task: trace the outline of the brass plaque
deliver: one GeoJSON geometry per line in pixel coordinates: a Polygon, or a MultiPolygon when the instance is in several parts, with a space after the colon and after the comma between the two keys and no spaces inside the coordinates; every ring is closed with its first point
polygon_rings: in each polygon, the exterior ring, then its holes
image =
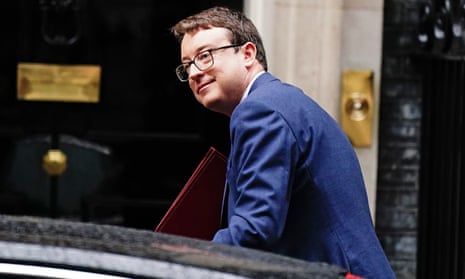
{"type": "Polygon", "coordinates": [[[99,65],[64,65],[52,64],[30,63],[19,63],[17,67],[17,96],[18,100],[33,101],[79,102],[90,103],[96,103],[99,101],[101,69],[99,65]]]}

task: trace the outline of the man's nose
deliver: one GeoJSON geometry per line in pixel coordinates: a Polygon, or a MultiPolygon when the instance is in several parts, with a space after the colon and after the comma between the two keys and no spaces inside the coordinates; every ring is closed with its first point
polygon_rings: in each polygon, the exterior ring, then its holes
{"type": "Polygon", "coordinates": [[[193,65],[190,67],[189,78],[191,79],[195,79],[195,77],[204,72],[200,70],[196,67],[198,66],[193,65]]]}

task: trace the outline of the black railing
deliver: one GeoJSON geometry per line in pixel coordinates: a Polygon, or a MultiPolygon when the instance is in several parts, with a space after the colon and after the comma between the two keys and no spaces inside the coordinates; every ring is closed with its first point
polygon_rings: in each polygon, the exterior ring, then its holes
{"type": "Polygon", "coordinates": [[[422,51],[430,53],[456,55],[465,55],[465,0],[432,0],[430,1],[421,2],[419,10],[420,24],[417,37],[422,51]]]}
{"type": "Polygon", "coordinates": [[[423,279],[436,278],[461,279],[465,277],[465,95],[465,1],[432,0],[428,2],[423,2],[420,8],[420,26],[418,34],[419,50],[420,55],[416,56],[422,80],[422,120],[419,207],[419,217],[417,271],[417,278],[423,279]]]}
{"type": "Polygon", "coordinates": [[[464,124],[465,112],[465,58],[446,58],[438,56],[423,56],[421,60],[423,67],[423,80],[422,141],[420,176],[420,193],[418,263],[417,278],[445,278],[454,279],[465,278],[465,128],[464,124]]]}
{"type": "Polygon", "coordinates": [[[463,1],[436,0],[422,3],[420,10],[420,18],[421,22],[418,34],[421,54],[417,56],[422,80],[422,121],[420,183],[419,199],[420,201],[419,216],[417,278],[465,278],[465,178],[465,148],[465,128],[464,123],[465,109],[465,5],[463,1]]]}

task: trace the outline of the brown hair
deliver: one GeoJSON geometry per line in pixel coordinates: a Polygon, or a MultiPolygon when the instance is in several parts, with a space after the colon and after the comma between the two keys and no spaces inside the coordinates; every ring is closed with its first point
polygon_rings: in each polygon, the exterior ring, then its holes
{"type": "Polygon", "coordinates": [[[256,58],[267,72],[267,64],[265,50],[260,35],[252,21],[245,16],[242,12],[224,7],[213,7],[190,16],[180,21],[170,29],[179,43],[181,42],[185,34],[200,29],[207,29],[213,27],[217,27],[226,28],[232,32],[231,44],[242,44],[248,42],[254,43],[257,49],[257,53],[256,58]]]}

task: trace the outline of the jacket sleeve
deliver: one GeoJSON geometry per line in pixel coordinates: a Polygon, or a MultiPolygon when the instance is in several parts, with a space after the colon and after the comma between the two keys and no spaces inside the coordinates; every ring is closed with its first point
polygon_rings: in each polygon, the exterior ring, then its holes
{"type": "Polygon", "coordinates": [[[295,136],[285,120],[280,114],[259,102],[248,101],[238,106],[231,120],[231,148],[227,178],[230,189],[228,209],[228,227],[217,232],[212,241],[233,245],[267,250],[282,235],[287,217],[291,188],[297,156],[295,136]]]}

